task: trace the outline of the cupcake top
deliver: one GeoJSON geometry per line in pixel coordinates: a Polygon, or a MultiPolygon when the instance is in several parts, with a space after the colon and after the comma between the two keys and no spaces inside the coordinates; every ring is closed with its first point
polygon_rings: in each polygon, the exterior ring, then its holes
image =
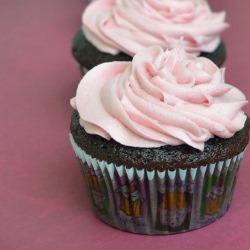
{"type": "Polygon", "coordinates": [[[201,57],[197,57],[184,51],[180,44],[176,49],[164,51],[160,46],[152,46],[143,50],[136,54],[131,62],[112,62],[100,64],[92,69],[84,76],[79,85],[75,96],[71,101],[71,105],[79,112],[81,125],[87,133],[99,135],[108,140],[112,138],[121,144],[126,146],[147,148],[168,145],[174,146],[184,144],[200,150],[204,150],[204,143],[215,136],[223,138],[230,138],[238,131],[242,129],[247,118],[242,108],[247,102],[245,96],[241,91],[224,81],[224,69],[219,69],[211,60],[201,57]]]}
{"type": "Polygon", "coordinates": [[[213,52],[218,46],[220,42],[220,35],[229,25],[224,22],[225,18],[225,12],[213,13],[206,0],[167,0],[163,1],[159,0],[98,0],[88,5],[83,14],[82,19],[83,27],[86,38],[96,47],[101,51],[115,55],[122,52],[132,56],[138,51],[146,47],[153,45],[158,45],[163,47],[163,49],[172,49],[182,35],[185,40],[183,46],[186,51],[195,54],[200,54],[200,52],[213,52]]]}

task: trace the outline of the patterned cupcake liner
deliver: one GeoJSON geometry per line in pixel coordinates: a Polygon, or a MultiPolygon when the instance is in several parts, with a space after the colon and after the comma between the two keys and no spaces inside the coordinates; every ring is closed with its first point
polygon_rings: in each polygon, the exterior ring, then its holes
{"type": "Polygon", "coordinates": [[[148,171],[146,168],[138,171],[135,167],[128,168],[103,161],[98,160],[89,155],[76,144],[70,133],[70,140],[76,155],[79,160],[81,171],[87,184],[92,205],[97,216],[106,223],[121,230],[143,234],[169,234],[188,231],[202,227],[210,224],[225,214],[229,207],[231,202],[239,168],[244,152],[237,155],[230,159],[223,161],[193,168],[158,171],[148,171]]]}

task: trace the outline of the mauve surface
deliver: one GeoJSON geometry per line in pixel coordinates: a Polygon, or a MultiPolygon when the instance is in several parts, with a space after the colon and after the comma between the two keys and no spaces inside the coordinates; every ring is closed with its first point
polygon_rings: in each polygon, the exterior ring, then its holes
{"type": "MultiPolygon", "coordinates": [[[[1,105],[0,160],[0,249],[18,249],[22,250],[37,249],[66,249],[103,250],[144,249],[211,249],[240,250],[249,249],[250,243],[249,233],[250,229],[250,201],[249,196],[250,190],[249,177],[250,149],[248,148],[240,171],[232,205],[229,211],[222,219],[207,227],[192,232],[168,236],[150,236],[136,235],[116,230],[102,223],[93,215],[77,162],[68,138],[69,127],[72,110],[68,101],[74,94],[80,78],[80,73],[73,60],[70,50],[72,38],[80,26],[80,16],[88,0],[36,0],[10,1],[4,0],[0,4],[0,26],[1,30],[0,43],[0,74],[1,84],[0,101],[1,105]]],[[[213,10],[227,10],[227,19],[231,26],[224,34],[223,38],[227,46],[228,56],[226,63],[226,81],[236,85],[250,98],[249,50],[250,38],[248,24],[250,20],[249,10],[250,4],[248,0],[243,0],[236,2],[232,0],[222,1],[210,0],[213,10]]],[[[250,104],[244,109],[250,115],[250,104]]]]}

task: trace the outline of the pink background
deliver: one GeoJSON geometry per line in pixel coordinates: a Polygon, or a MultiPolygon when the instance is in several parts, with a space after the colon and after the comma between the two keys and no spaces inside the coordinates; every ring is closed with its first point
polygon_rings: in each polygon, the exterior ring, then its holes
{"type": "MultiPolygon", "coordinates": [[[[74,94],[81,76],[70,52],[71,40],[80,26],[80,16],[87,2],[83,0],[29,0],[15,1],[1,0],[0,5],[0,76],[1,82],[0,101],[1,105],[0,156],[0,249],[83,249],[87,250],[104,249],[131,249],[204,249],[250,249],[250,198],[249,169],[250,151],[248,147],[239,175],[233,202],[230,210],[222,219],[207,227],[192,232],[169,236],[150,236],[136,235],[116,230],[100,222],[92,213],[86,191],[82,181],[78,165],[68,138],[70,118],[72,111],[68,101],[74,94]]],[[[227,19],[231,26],[223,35],[228,51],[226,78],[227,82],[237,85],[250,98],[249,50],[250,36],[248,25],[250,23],[249,0],[228,0],[224,1],[210,0],[213,10],[227,10],[227,19]]],[[[250,115],[250,104],[244,109],[250,115]]]]}

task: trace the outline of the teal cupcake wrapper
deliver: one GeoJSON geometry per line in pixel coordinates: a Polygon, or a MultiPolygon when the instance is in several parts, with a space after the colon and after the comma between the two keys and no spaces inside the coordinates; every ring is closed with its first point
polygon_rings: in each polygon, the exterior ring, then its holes
{"type": "Polygon", "coordinates": [[[143,234],[169,234],[188,231],[202,227],[210,224],[225,214],[231,204],[234,188],[237,178],[238,171],[244,152],[237,155],[232,158],[203,166],[192,168],[159,171],[149,171],[146,169],[138,170],[132,166],[128,168],[99,160],[89,155],[76,144],[70,133],[70,140],[76,155],[80,163],[81,170],[88,188],[89,194],[93,209],[98,217],[106,223],[121,230],[143,234]]]}

